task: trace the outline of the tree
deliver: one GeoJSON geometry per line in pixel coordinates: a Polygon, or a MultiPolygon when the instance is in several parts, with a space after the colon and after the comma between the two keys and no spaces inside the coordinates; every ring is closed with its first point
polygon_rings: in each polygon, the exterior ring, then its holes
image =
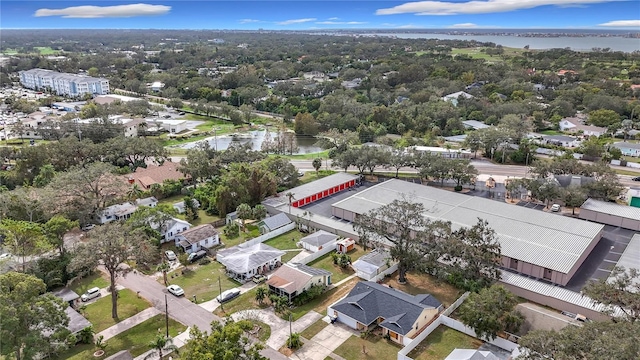
{"type": "Polygon", "coordinates": [[[453,159],[446,162],[450,165],[449,178],[453,179],[456,183],[456,191],[462,190],[462,185],[470,182],[477,176],[478,172],[474,166],[470,164],[470,160],[462,159],[453,159]]]}
{"type": "Polygon", "coordinates": [[[210,333],[202,332],[195,327],[190,331],[190,338],[181,351],[181,357],[186,359],[203,360],[228,360],[232,359],[253,360],[268,360],[258,352],[264,347],[260,342],[253,342],[245,336],[244,332],[250,330],[254,325],[250,322],[245,320],[237,322],[228,321],[223,324],[216,321],[212,322],[212,328],[210,333]]]}
{"type": "Polygon", "coordinates": [[[601,304],[605,306],[604,313],[615,316],[615,310],[619,309],[624,315],[623,319],[627,321],[634,322],[640,319],[640,269],[632,268],[626,270],[622,267],[615,267],[608,279],[604,279],[589,282],[582,292],[593,300],[595,304],[601,304]]]}
{"type": "Polygon", "coordinates": [[[313,166],[316,172],[317,177],[320,169],[321,169],[322,165],[322,159],[320,158],[315,158],[312,162],[312,166],[313,166]]]}
{"type": "Polygon", "coordinates": [[[178,98],[172,98],[174,99],[170,99],[167,105],[175,109],[181,109],[184,105],[182,101],[178,98]]]}
{"type": "Polygon", "coordinates": [[[565,206],[572,207],[572,215],[575,215],[575,208],[580,206],[586,201],[587,197],[586,191],[582,187],[574,186],[570,186],[564,190],[562,196],[565,206]]]}
{"type": "Polygon", "coordinates": [[[593,125],[603,127],[608,127],[620,121],[620,117],[618,113],[612,110],[606,109],[600,109],[589,112],[588,122],[593,125]]]}
{"type": "Polygon", "coordinates": [[[7,218],[0,221],[0,234],[4,236],[4,243],[10,250],[12,254],[22,257],[22,271],[26,271],[27,257],[37,255],[43,253],[47,248],[47,244],[42,225],[33,222],[12,220],[7,218]]]}
{"type": "Polygon", "coordinates": [[[190,221],[192,221],[199,218],[198,206],[195,199],[193,197],[189,196],[185,196],[183,199],[185,210],[185,218],[190,221]]]}
{"type": "Polygon", "coordinates": [[[43,355],[47,355],[54,350],[55,344],[63,344],[69,332],[66,328],[70,320],[64,311],[68,305],[63,301],[51,294],[45,294],[46,287],[43,281],[33,276],[15,272],[8,272],[0,276],[0,339],[0,353],[13,356],[18,360],[25,360],[38,359],[43,355]]]}
{"type": "Polygon", "coordinates": [[[151,341],[148,345],[151,350],[153,351],[144,357],[145,360],[152,359],[156,357],[161,360],[163,359],[163,354],[173,351],[173,352],[178,353],[178,347],[173,344],[173,340],[169,337],[166,337],[162,335],[157,335],[155,339],[151,341]]]}
{"type": "Polygon", "coordinates": [[[298,113],[295,118],[294,123],[294,129],[296,134],[314,136],[318,134],[318,124],[312,114],[306,113],[298,113]]]}
{"type": "Polygon", "coordinates": [[[37,187],[44,187],[52,181],[56,174],[54,167],[50,164],[46,164],[39,168],[38,175],[34,176],[33,185],[37,187]]]}
{"type": "Polygon", "coordinates": [[[245,227],[245,221],[251,218],[253,214],[252,215],[252,210],[250,206],[248,204],[244,203],[239,205],[236,209],[237,217],[242,220],[242,224],[243,230],[245,227]]]}
{"type": "Polygon", "coordinates": [[[392,168],[396,170],[395,177],[398,178],[400,168],[408,166],[412,166],[414,162],[414,156],[412,153],[408,153],[403,151],[391,151],[388,157],[388,162],[387,167],[392,168]]]}
{"type": "Polygon", "coordinates": [[[163,281],[166,287],[167,286],[169,285],[168,282],[167,274],[171,268],[171,266],[168,262],[164,261],[163,262],[156,266],[156,271],[161,272],[163,276],[163,281]]]}
{"type": "Polygon", "coordinates": [[[414,203],[405,198],[392,202],[357,217],[354,223],[354,228],[358,233],[360,237],[373,242],[387,241],[391,243],[390,254],[394,261],[398,261],[399,283],[406,283],[406,273],[419,267],[431,267],[439,256],[435,253],[436,243],[439,239],[445,238],[450,231],[450,224],[439,221],[432,222],[425,218],[423,214],[428,211],[421,203],[414,203]]]}
{"type": "Polygon", "coordinates": [[[267,214],[267,210],[265,206],[261,204],[257,204],[252,210],[252,218],[255,220],[261,220],[265,218],[267,214]]]}
{"type": "Polygon", "coordinates": [[[519,329],[524,320],[523,316],[514,309],[517,304],[517,298],[504,287],[497,285],[490,286],[492,287],[482,289],[479,293],[472,293],[459,308],[459,316],[461,321],[466,325],[473,328],[479,338],[484,338],[490,340],[495,339],[500,331],[504,331],[514,333],[519,329]]]}
{"type": "Polygon", "coordinates": [[[287,340],[286,344],[288,348],[292,349],[296,349],[302,346],[302,342],[301,337],[299,333],[296,332],[291,334],[290,335],[287,340]]]}
{"type": "Polygon", "coordinates": [[[61,215],[56,215],[50,219],[43,225],[44,233],[49,243],[57,248],[59,252],[61,257],[65,255],[64,235],[73,229],[79,227],[78,221],[72,221],[61,215]]]}
{"type": "Polygon", "coordinates": [[[157,248],[149,239],[142,229],[132,229],[129,225],[119,222],[113,222],[97,227],[92,230],[88,241],[78,246],[70,266],[71,270],[93,268],[99,264],[103,266],[110,276],[110,288],[112,295],[112,318],[118,319],[117,305],[118,297],[115,287],[117,278],[126,275],[132,268],[126,263],[133,261],[139,266],[146,266],[157,258],[157,248]]]}
{"type": "Polygon", "coordinates": [[[473,131],[468,134],[467,135],[464,141],[463,146],[467,147],[472,151],[474,152],[474,158],[476,158],[477,152],[477,151],[481,149],[483,145],[482,133],[481,133],[477,131],[473,131]]]}
{"type": "Polygon", "coordinates": [[[255,299],[261,305],[262,305],[267,296],[267,292],[266,288],[261,286],[261,287],[256,288],[256,292],[255,299]]]}

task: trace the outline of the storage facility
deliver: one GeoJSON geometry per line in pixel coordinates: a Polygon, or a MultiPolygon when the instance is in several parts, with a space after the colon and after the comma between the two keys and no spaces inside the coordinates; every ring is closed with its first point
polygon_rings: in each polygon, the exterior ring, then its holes
{"type": "Polygon", "coordinates": [[[602,237],[604,225],[580,220],[478,197],[471,196],[395,179],[375,185],[332,205],[332,215],[352,222],[356,215],[364,213],[402,198],[404,194],[412,201],[422,203],[426,211],[424,216],[432,220],[451,221],[454,230],[475,225],[479,219],[486,220],[494,231],[501,246],[502,258],[501,265],[505,268],[559,285],[566,285],[602,237]]]}
{"type": "Polygon", "coordinates": [[[636,231],[640,231],[640,208],[616,204],[616,203],[600,201],[592,199],[589,199],[584,202],[580,209],[579,219],[582,219],[623,228],[636,231]]]}
{"type": "Polygon", "coordinates": [[[359,177],[348,173],[340,172],[303,185],[296,187],[269,199],[262,204],[268,207],[270,206],[275,207],[283,203],[289,203],[289,199],[286,194],[291,193],[293,196],[291,200],[291,206],[296,208],[304,206],[337,193],[355,186],[359,177]]]}

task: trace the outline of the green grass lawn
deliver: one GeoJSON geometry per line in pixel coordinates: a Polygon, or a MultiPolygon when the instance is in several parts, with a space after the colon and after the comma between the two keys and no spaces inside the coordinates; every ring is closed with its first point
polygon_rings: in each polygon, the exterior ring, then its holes
{"type": "MultiPolygon", "coordinates": [[[[281,156],[294,160],[309,160],[310,165],[312,161],[317,158],[321,158],[323,160],[322,164],[324,169],[325,165],[325,164],[329,156],[329,150],[325,150],[320,152],[314,153],[297,154],[291,155],[281,155],[281,156]]],[[[331,160],[330,159],[329,162],[329,166],[331,162],[331,160]]]]}
{"type": "Polygon", "coordinates": [[[59,50],[55,50],[50,47],[35,47],[33,48],[39,51],[41,55],[51,55],[59,53],[59,50]]]}
{"type": "MultiPolygon", "coordinates": [[[[262,306],[255,300],[256,292],[257,287],[252,289],[232,300],[223,304],[222,307],[218,307],[213,313],[222,317],[227,316],[239,311],[262,308],[266,308],[270,306],[268,298],[267,300],[266,298],[262,306]]],[[[260,286],[266,287],[266,285],[262,285],[260,286]]]]}
{"type": "Polygon", "coordinates": [[[118,306],[118,322],[111,317],[112,302],[111,295],[107,296],[87,305],[84,311],[84,316],[93,326],[96,333],[106,329],[116,324],[116,323],[132,316],[151,306],[151,304],[144,299],[140,298],[132,291],[128,289],[119,291],[118,306]]]}
{"type": "Polygon", "coordinates": [[[286,263],[293,259],[296,256],[303,250],[301,249],[294,251],[287,251],[285,255],[282,256],[281,261],[284,263],[286,263]]]}
{"type": "MultiPolygon", "coordinates": [[[[165,331],[165,319],[164,315],[160,314],[139,324],[132,328],[106,341],[105,355],[102,358],[112,355],[122,350],[129,350],[134,357],[138,356],[149,350],[148,344],[158,335],[164,335],[165,331]]],[[[61,354],[58,358],[60,360],[66,359],[71,360],[84,360],[93,358],[93,354],[96,349],[94,345],[90,344],[83,344],[74,347],[61,354]]],[[[187,330],[185,326],[169,318],[169,333],[172,338],[187,330]]]]}
{"type": "MultiPolygon", "coordinates": [[[[224,291],[239,286],[239,283],[229,278],[225,273],[224,266],[216,261],[213,261],[206,265],[195,265],[189,266],[190,271],[183,275],[180,270],[175,271],[168,274],[168,280],[170,284],[176,284],[182,287],[185,292],[185,297],[191,300],[195,294],[199,303],[211,300],[220,294],[220,285],[224,291]],[[218,277],[220,280],[220,284],[218,282],[218,277]]],[[[157,280],[163,285],[163,278],[157,280]]]]}
{"type": "Polygon", "coordinates": [[[221,242],[224,243],[226,248],[240,244],[246,241],[256,237],[260,236],[259,228],[251,225],[247,225],[246,231],[240,231],[240,236],[230,239],[220,230],[220,234],[219,232],[221,242]]]}
{"type": "Polygon", "coordinates": [[[328,325],[328,323],[324,321],[320,320],[318,320],[299,334],[303,337],[307,339],[311,339],[312,338],[328,325]]]}
{"type": "Polygon", "coordinates": [[[538,132],[545,135],[562,135],[564,134],[560,131],[556,130],[546,130],[538,132]]]}
{"type": "Polygon", "coordinates": [[[622,156],[622,159],[627,161],[628,162],[640,163],[640,158],[636,157],[628,156],[622,156]]]}
{"type": "MultiPolygon", "coordinates": [[[[205,224],[209,224],[220,219],[220,217],[216,216],[209,215],[203,210],[199,208],[198,213],[199,217],[197,219],[189,221],[194,227],[200,225],[205,224]]],[[[183,195],[175,195],[170,197],[159,200],[159,204],[165,204],[172,205],[178,202],[183,201],[184,197],[183,195]]],[[[185,214],[177,214],[175,217],[182,220],[186,220],[185,214]]]]}
{"type": "Polygon", "coordinates": [[[346,359],[353,360],[393,360],[397,359],[397,353],[402,347],[387,340],[379,336],[373,336],[367,339],[362,339],[355,336],[350,336],[347,340],[334,351],[334,353],[346,359]],[[367,353],[363,353],[363,345],[366,352],[367,353]]]}
{"type": "MultiPolygon", "coordinates": [[[[331,256],[332,252],[331,252],[309,263],[308,265],[317,268],[325,269],[333,274],[331,279],[334,284],[355,273],[350,267],[345,268],[341,268],[338,266],[333,264],[333,260],[331,256]]],[[[360,246],[356,246],[356,248],[347,254],[351,257],[351,261],[354,262],[360,257],[365,254],[364,250],[360,246]]]]}
{"type": "Polygon", "coordinates": [[[265,244],[281,250],[297,249],[296,243],[300,241],[301,238],[307,235],[302,233],[299,231],[294,229],[286,233],[280,235],[274,238],[268,240],[263,243],[265,244]]]}
{"type": "Polygon", "coordinates": [[[81,279],[77,279],[68,287],[79,295],[83,294],[89,289],[95,287],[104,288],[109,286],[109,282],[106,278],[101,272],[97,271],[92,274],[81,279]]]}
{"type": "Polygon", "coordinates": [[[312,310],[326,316],[326,310],[328,306],[332,304],[352,290],[355,285],[359,280],[358,278],[354,278],[342,285],[325,292],[320,296],[306,303],[291,310],[292,317],[294,321],[300,318],[310,311],[312,310]]]}
{"type": "Polygon", "coordinates": [[[471,349],[477,349],[482,345],[482,341],[445,326],[440,325],[423,341],[412,351],[407,355],[416,360],[440,360],[446,358],[450,352],[456,348],[471,349]]]}
{"type": "Polygon", "coordinates": [[[319,179],[336,173],[336,171],[330,170],[320,170],[317,175],[315,171],[309,171],[305,172],[303,176],[299,178],[300,185],[308,183],[319,179]]]}

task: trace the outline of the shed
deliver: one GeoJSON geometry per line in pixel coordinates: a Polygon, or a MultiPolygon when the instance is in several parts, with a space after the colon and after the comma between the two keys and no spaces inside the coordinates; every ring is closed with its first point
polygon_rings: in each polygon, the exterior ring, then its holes
{"type": "Polygon", "coordinates": [[[319,251],[325,247],[330,244],[334,244],[338,238],[338,235],[333,234],[323,230],[321,230],[302,238],[300,242],[303,248],[310,251],[315,252],[319,251]]]}
{"type": "Polygon", "coordinates": [[[374,249],[373,251],[361,257],[352,264],[352,266],[355,270],[358,277],[365,280],[372,280],[380,273],[389,268],[389,264],[391,260],[391,256],[388,251],[381,249],[374,249]]]}
{"type": "Polygon", "coordinates": [[[354,240],[350,238],[340,239],[336,244],[336,251],[339,253],[347,253],[352,250],[355,249],[355,240],[354,240]]]}
{"type": "Polygon", "coordinates": [[[284,213],[279,213],[279,214],[272,216],[266,218],[259,222],[258,226],[262,235],[276,230],[292,223],[291,219],[284,213]]]}

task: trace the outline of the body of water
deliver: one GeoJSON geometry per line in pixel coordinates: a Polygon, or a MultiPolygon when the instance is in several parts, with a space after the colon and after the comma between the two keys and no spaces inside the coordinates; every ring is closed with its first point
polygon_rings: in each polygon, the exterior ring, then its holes
{"type": "MultiPolygon", "coordinates": [[[[254,150],[260,150],[267,130],[259,130],[241,133],[236,136],[228,135],[223,135],[215,137],[211,137],[201,140],[209,142],[210,146],[218,150],[226,150],[232,143],[241,144],[251,144],[251,148],[254,150]]],[[[318,140],[313,137],[296,135],[296,139],[299,147],[299,151],[293,154],[299,154],[316,153],[324,150],[320,147],[315,145],[318,140]]],[[[198,142],[192,142],[182,145],[181,148],[188,149],[195,147],[198,142]]],[[[278,134],[274,132],[270,133],[272,139],[276,139],[278,134]]]]}
{"type": "Polygon", "coordinates": [[[635,38],[615,37],[616,36],[606,37],[589,36],[581,37],[524,37],[509,35],[510,36],[487,35],[459,35],[428,33],[378,33],[377,36],[388,36],[406,39],[429,39],[452,40],[462,40],[484,42],[489,42],[508,47],[519,48],[523,48],[527,45],[532,49],[570,48],[576,51],[589,51],[594,48],[609,48],[613,51],[631,52],[640,50],[640,39],[635,38]]]}

